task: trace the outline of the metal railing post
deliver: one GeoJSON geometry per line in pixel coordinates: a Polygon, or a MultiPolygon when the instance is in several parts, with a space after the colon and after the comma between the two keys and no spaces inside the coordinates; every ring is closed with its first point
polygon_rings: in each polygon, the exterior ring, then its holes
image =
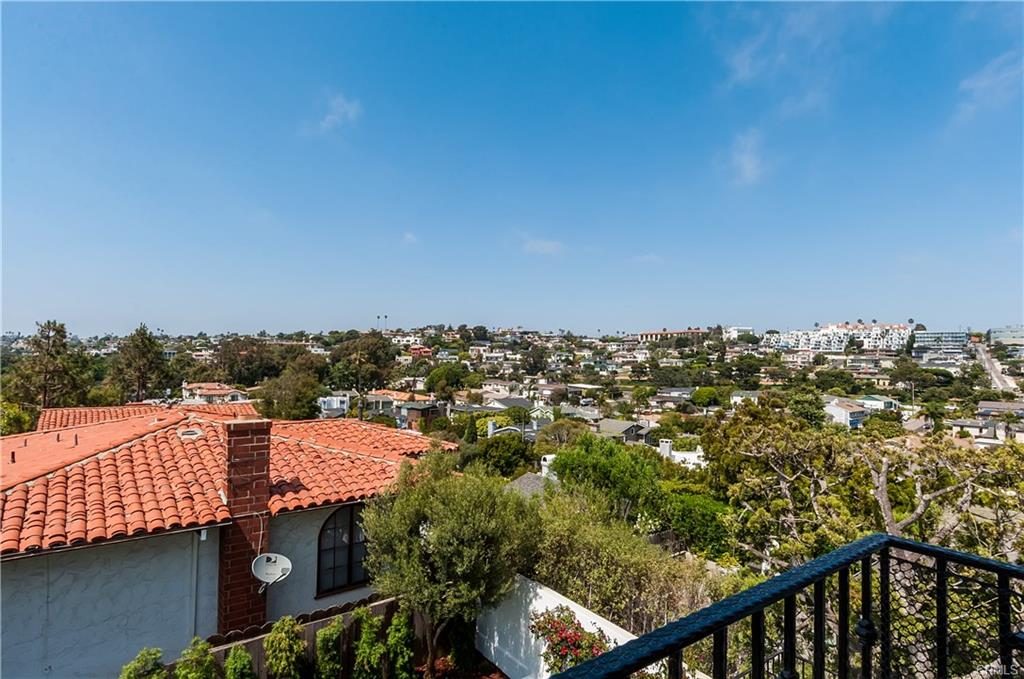
{"type": "Polygon", "coordinates": [[[943,557],[937,557],[936,562],[936,679],[948,679],[949,675],[948,664],[948,567],[947,560],[943,557]]]}
{"type": "Polygon", "coordinates": [[[879,553],[879,629],[881,643],[880,652],[880,674],[883,679],[890,679],[891,669],[892,643],[891,636],[891,587],[890,582],[891,566],[889,548],[885,547],[879,553]]]}
{"type": "Polygon", "coordinates": [[[871,618],[872,610],[872,556],[861,559],[861,576],[862,580],[861,599],[861,617],[855,629],[861,644],[861,679],[872,679],[872,655],[873,645],[877,639],[877,631],[871,618]]]}

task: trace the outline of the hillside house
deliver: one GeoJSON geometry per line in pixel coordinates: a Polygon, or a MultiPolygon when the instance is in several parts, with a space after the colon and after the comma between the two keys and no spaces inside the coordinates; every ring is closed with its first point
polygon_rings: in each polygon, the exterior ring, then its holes
{"type": "Polygon", "coordinates": [[[2,608],[7,621],[0,642],[0,673],[6,677],[111,677],[143,647],[158,647],[174,658],[194,636],[205,637],[366,597],[370,593],[363,565],[365,548],[358,521],[363,502],[393,483],[403,460],[415,459],[436,443],[422,436],[354,420],[274,421],[182,406],[140,412],[137,407],[44,410],[37,432],[4,437],[3,475],[0,490],[0,557],[3,573],[2,608]],[[261,592],[249,569],[254,558],[263,551],[284,554],[294,566],[287,578],[261,592]]]}

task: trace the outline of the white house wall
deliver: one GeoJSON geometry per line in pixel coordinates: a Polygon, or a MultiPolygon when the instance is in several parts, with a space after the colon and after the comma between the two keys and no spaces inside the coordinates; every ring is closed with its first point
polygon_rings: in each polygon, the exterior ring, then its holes
{"type": "Polygon", "coordinates": [[[285,615],[295,615],[362,599],[370,595],[372,591],[370,587],[363,587],[316,599],[317,553],[320,528],[336,507],[280,514],[272,519],[270,534],[270,551],[284,555],[292,561],[293,571],[282,581],[269,587],[267,591],[267,616],[272,620],[285,615]]]}
{"type": "Polygon", "coordinates": [[[477,621],[475,644],[483,656],[492,662],[511,679],[545,679],[550,676],[542,657],[545,643],[530,632],[531,615],[563,605],[569,607],[585,629],[592,631],[602,630],[608,637],[612,646],[617,646],[635,638],[631,633],[553,590],[523,576],[517,576],[514,588],[504,600],[496,606],[482,612],[477,621]]]}
{"type": "Polygon", "coordinates": [[[200,541],[198,532],[179,533],[5,561],[0,566],[0,612],[4,621],[0,644],[0,673],[6,679],[41,677],[112,677],[145,646],[162,648],[165,660],[175,660],[194,635],[205,637],[216,632],[217,608],[218,529],[207,529],[207,540],[200,541]]]}

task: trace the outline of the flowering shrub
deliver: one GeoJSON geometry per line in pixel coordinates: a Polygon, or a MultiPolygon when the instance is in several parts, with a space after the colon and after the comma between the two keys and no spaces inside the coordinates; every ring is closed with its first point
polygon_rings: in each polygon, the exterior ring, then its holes
{"type": "Polygon", "coordinates": [[[570,609],[563,605],[531,616],[531,633],[545,641],[546,645],[543,656],[548,671],[552,673],[560,672],[602,654],[609,649],[609,639],[602,631],[592,632],[585,630],[570,609]]]}

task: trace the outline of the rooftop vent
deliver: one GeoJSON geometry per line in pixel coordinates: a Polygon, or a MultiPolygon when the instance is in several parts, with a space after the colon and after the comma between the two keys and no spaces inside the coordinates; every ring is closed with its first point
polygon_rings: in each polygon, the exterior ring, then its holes
{"type": "Polygon", "coordinates": [[[183,440],[194,440],[202,437],[203,433],[200,429],[185,429],[183,430],[179,430],[178,433],[179,438],[183,440]]]}

